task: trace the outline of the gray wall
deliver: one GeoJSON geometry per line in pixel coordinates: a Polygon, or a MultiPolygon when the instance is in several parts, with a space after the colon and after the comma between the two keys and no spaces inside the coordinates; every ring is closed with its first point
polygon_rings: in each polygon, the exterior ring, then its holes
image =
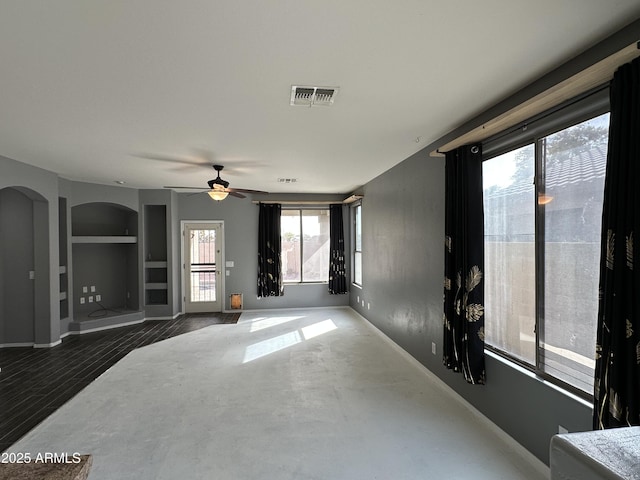
{"type": "MultiPolygon", "coordinates": [[[[186,194],[179,194],[178,217],[175,221],[175,228],[180,228],[180,221],[201,220],[224,220],[225,261],[234,261],[234,267],[228,269],[229,275],[225,277],[225,310],[230,308],[229,294],[243,293],[243,310],[282,308],[338,306],[349,305],[349,295],[329,295],[327,284],[286,285],[284,296],[258,299],[257,294],[258,205],[252,203],[251,198],[239,199],[230,197],[222,202],[214,202],[205,194],[194,195],[186,194]]],[[[346,195],[274,195],[270,197],[261,197],[262,200],[273,199],[295,201],[330,201],[341,202],[346,195]]],[[[345,235],[348,240],[348,221],[345,213],[345,235]]],[[[300,205],[305,208],[314,208],[314,205],[300,205]]]]}
{"type": "Polygon", "coordinates": [[[180,253],[181,243],[180,229],[174,227],[179,217],[178,200],[178,194],[171,190],[170,197],[170,204],[168,226],[171,231],[171,236],[168,262],[170,266],[169,279],[169,295],[171,296],[172,308],[172,315],[179,314],[181,307],[181,270],[180,265],[181,257],[180,253]]]}
{"type": "Polygon", "coordinates": [[[137,212],[139,207],[139,192],[137,189],[96,184],[81,182],[71,182],[71,186],[70,197],[71,207],[82,204],[89,203],[110,203],[125,206],[132,210],[137,212]]]}
{"type": "Polygon", "coordinates": [[[443,281],[444,195],[444,164],[441,159],[429,158],[426,153],[418,153],[366,185],[363,190],[362,211],[363,288],[352,287],[352,306],[411,353],[430,351],[431,341],[441,338],[443,281]]]}

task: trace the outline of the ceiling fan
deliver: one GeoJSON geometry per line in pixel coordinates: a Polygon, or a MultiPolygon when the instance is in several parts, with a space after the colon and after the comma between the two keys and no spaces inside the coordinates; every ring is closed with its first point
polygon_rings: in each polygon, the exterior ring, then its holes
{"type": "Polygon", "coordinates": [[[229,195],[239,198],[247,198],[243,193],[267,194],[268,192],[256,190],[232,188],[229,187],[229,182],[220,178],[220,173],[225,166],[213,164],[213,168],[217,171],[217,177],[207,182],[209,188],[203,187],[166,186],[163,188],[178,189],[200,189],[209,190],[206,192],[213,200],[222,201],[229,195]]]}

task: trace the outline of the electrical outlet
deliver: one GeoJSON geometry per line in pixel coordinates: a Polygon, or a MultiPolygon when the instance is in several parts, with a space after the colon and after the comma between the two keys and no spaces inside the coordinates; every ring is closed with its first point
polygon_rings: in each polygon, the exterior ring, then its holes
{"type": "Polygon", "coordinates": [[[435,355],[436,355],[436,343],[434,342],[432,342],[432,354],[435,355]]]}
{"type": "Polygon", "coordinates": [[[34,280],[35,278],[35,271],[29,271],[29,278],[30,280],[34,280]]]}
{"type": "Polygon", "coordinates": [[[90,289],[90,290],[93,294],[96,290],[96,287],[95,286],[91,286],[90,289]]]}
{"type": "Polygon", "coordinates": [[[96,302],[100,302],[101,300],[101,294],[100,296],[99,294],[95,296],[95,298],[96,302]]]}
{"type": "Polygon", "coordinates": [[[80,304],[85,304],[85,299],[84,297],[80,297],[80,304]]]}
{"type": "Polygon", "coordinates": [[[226,270],[226,276],[230,276],[230,270],[226,270]]]}
{"type": "Polygon", "coordinates": [[[82,293],[88,293],[88,288],[87,286],[83,286],[82,289],[82,293]]]}
{"type": "Polygon", "coordinates": [[[93,303],[94,299],[94,297],[93,296],[89,296],[88,298],[88,302],[91,303],[93,303]]]}
{"type": "Polygon", "coordinates": [[[367,302],[367,309],[370,310],[370,304],[371,303],[367,302]]]}

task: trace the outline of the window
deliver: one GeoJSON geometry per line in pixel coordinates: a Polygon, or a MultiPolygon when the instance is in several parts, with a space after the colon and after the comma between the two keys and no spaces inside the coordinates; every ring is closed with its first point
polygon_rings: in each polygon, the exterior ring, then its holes
{"type": "Polygon", "coordinates": [[[292,283],[311,282],[328,282],[329,270],[329,210],[317,210],[297,209],[295,210],[282,210],[281,217],[281,254],[283,281],[292,283]]]}
{"type": "Polygon", "coordinates": [[[591,394],[593,389],[598,297],[601,222],[607,147],[609,114],[605,113],[552,133],[536,136],[529,143],[486,160],[483,165],[485,223],[485,338],[487,345],[529,367],[546,378],[558,381],[580,392],[591,394]]]}
{"type": "Polygon", "coordinates": [[[529,364],[535,364],[535,322],[536,318],[535,297],[535,194],[533,182],[534,158],[534,145],[529,145],[483,162],[485,230],[485,342],[529,364]]]}
{"type": "Polygon", "coordinates": [[[362,285],[362,226],[361,203],[353,207],[354,231],[354,239],[353,246],[354,244],[353,257],[353,282],[358,285],[362,285]]]}

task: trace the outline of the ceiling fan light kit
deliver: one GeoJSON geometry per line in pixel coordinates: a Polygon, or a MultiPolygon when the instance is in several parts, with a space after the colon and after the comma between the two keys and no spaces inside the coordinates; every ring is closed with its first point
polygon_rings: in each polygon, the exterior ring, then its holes
{"type": "Polygon", "coordinates": [[[247,193],[264,194],[269,193],[264,191],[244,189],[229,188],[229,182],[224,180],[220,176],[220,172],[223,170],[224,166],[220,165],[213,165],[213,167],[217,173],[217,177],[207,182],[209,188],[177,186],[166,186],[163,188],[180,189],[186,189],[195,190],[202,189],[207,190],[207,194],[215,201],[221,201],[225,199],[230,195],[239,198],[247,198],[243,193],[247,193]]]}
{"type": "Polygon", "coordinates": [[[229,192],[222,190],[217,189],[213,189],[207,192],[210,197],[214,200],[217,201],[221,201],[225,199],[226,199],[229,194],[229,192]]]}

